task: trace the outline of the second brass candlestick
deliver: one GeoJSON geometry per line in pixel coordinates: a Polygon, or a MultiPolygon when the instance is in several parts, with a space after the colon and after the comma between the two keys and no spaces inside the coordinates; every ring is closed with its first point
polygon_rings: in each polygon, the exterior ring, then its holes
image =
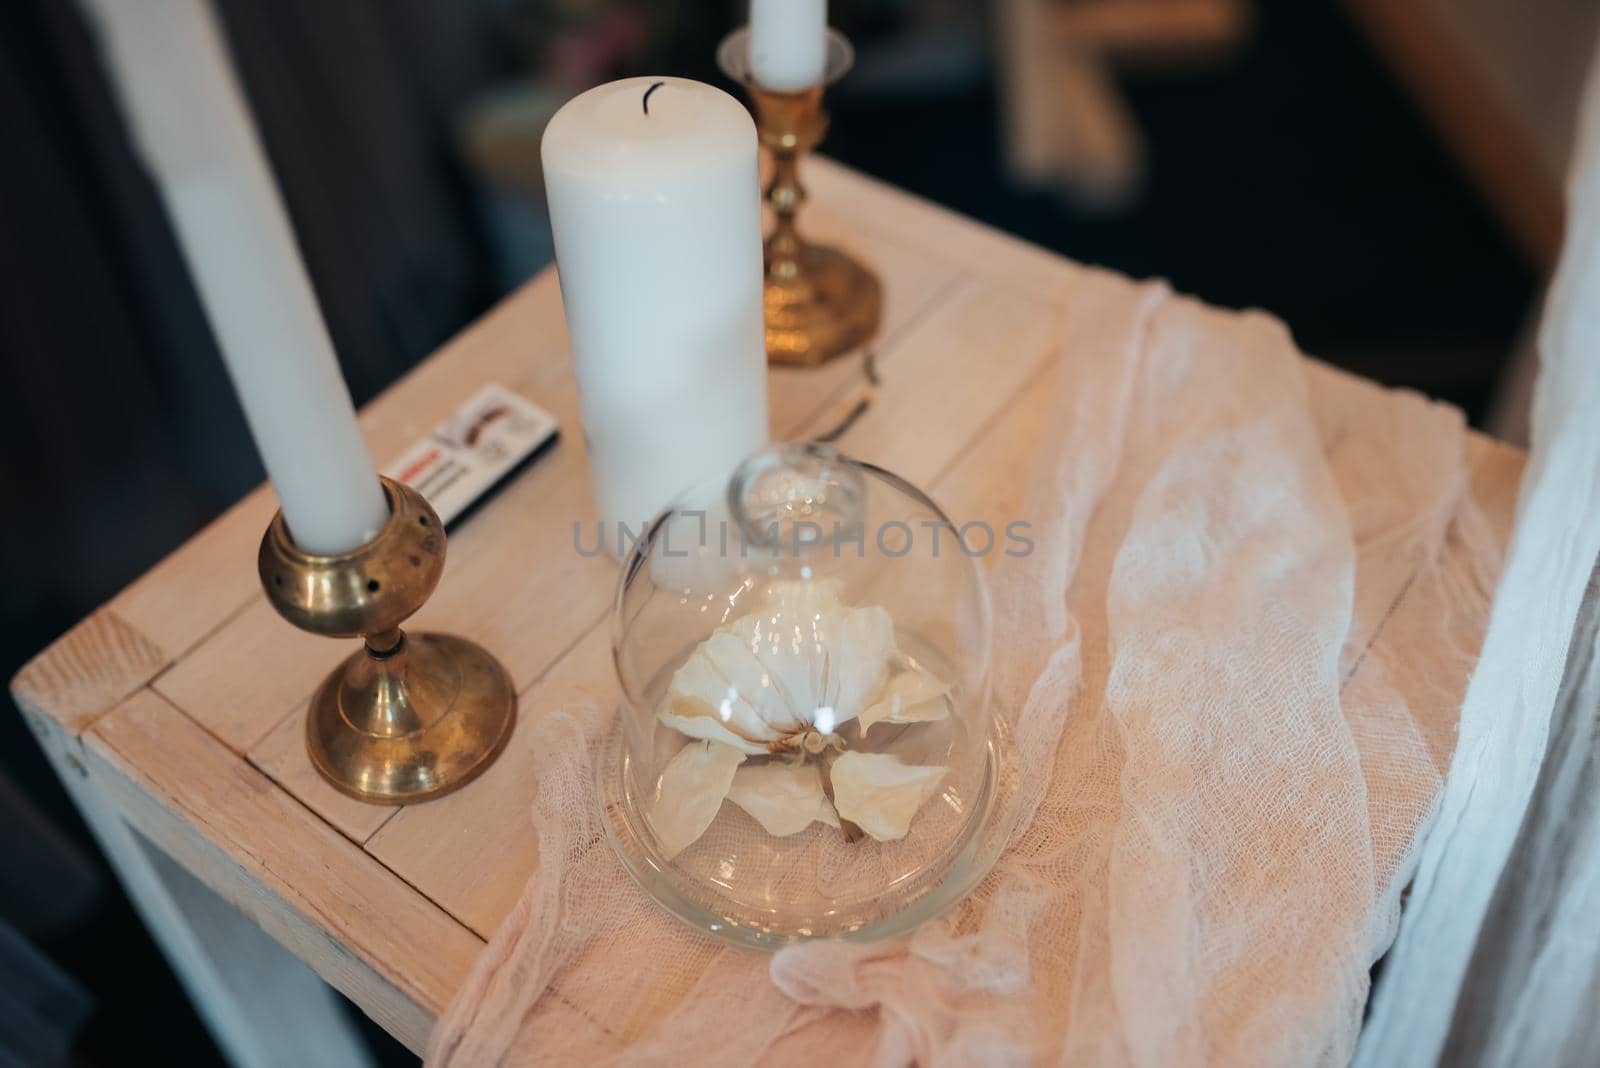
{"type": "Polygon", "coordinates": [[[800,159],[823,139],[829,121],[821,103],[825,87],[846,74],[854,59],[848,40],[835,31],[829,31],[826,72],[822,83],[796,91],[769,90],[756,83],[750,73],[748,28],[741,28],[724,39],[718,53],[721,70],[747,90],[755,107],[759,140],[772,156],[772,176],[764,192],[774,218],[773,230],[764,242],[766,347],[770,363],[816,365],[865,343],[878,329],[882,306],[882,285],[872,271],[840,249],[810,243],[799,234],[797,217],[806,195],[799,177],[800,159]]]}

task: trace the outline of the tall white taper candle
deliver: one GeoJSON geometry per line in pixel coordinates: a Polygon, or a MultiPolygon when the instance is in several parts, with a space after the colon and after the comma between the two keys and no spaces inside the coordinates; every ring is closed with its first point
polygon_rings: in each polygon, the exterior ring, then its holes
{"type": "Polygon", "coordinates": [[[822,82],[825,72],[826,60],[827,0],[750,0],[750,74],[758,85],[771,90],[790,91],[808,88],[822,82]]]}
{"type": "Polygon", "coordinates": [[[745,107],[719,89],[681,78],[635,78],[602,85],[569,101],[551,120],[543,137],[542,158],[562,293],[580,391],[583,422],[601,518],[636,526],[652,517],[680,491],[733,465],[767,441],[762,249],[756,131],[745,107]]]}
{"type": "Polygon", "coordinates": [[[389,516],[387,506],[275,184],[231,68],[212,10],[206,0],[85,0],[99,26],[105,50],[138,151],[155,178],[291,534],[301,549],[331,555],[355,548],[375,535],[389,516]]]}

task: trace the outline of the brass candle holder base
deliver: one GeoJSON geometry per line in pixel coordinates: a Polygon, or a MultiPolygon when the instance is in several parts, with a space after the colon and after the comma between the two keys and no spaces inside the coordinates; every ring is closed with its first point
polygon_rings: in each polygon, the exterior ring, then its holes
{"type": "Polygon", "coordinates": [[[439,796],[468,783],[486,768],[506,743],[515,719],[516,695],[509,675],[493,656],[475,644],[447,633],[407,635],[398,626],[424,604],[441,578],[445,558],[445,533],[436,513],[417,491],[384,477],[383,486],[391,508],[390,520],[373,540],[350,552],[329,557],[309,554],[295,546],[280,512],[270,524],[259,549],[258,570],[269,599],[279,613],[302,630],[331,637],[364,637],[364,648],[344,661],[321,685],[311,701],[306,727],[307,751],[314,768],[338,791],[362,801],[400,805],[439,796]]]}
{"type": "Polygon", "coordinates": [[[881,316],[882,286],[874,273],[836,248],[806,244],[797,256],[792,277],[775,277],[769,265],[764,292],[766,341],[769,363],[815,365],[862,345],[876,333],[881,316]]]}
{"type": "Polygon", "coordinates": [[[799,160],[822,140],[829,122],[821,104],[824,88],[845,75],[853,62],[853,51],[842,34],[829,30],[826,69],[822,83],[793,92],[767,89],[754,82],[749,63],[749,30],[743,27],[726,37],[717,51],[722,72],[745,88],[755,107],[759,140],[772,157],[772,177],[763,193],[775,219],[773,230],[764,242],[766,347],[770,363],[816,365],[864,344],[876,333],[881,319],[883,287],[873,272],[843,251],[807,242],[797,231],[797,215],[806,195],[799,179],[799,160]]]}

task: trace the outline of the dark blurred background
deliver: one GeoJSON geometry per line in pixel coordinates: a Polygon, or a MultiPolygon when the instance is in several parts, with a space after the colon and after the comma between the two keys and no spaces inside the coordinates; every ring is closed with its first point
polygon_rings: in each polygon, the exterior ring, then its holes
{"type": "MultiPolygon", "coordinates": [[[[1480,82],[1438,65],[1446,45],[1412,15],[1441,8],[1430,0],[1149,0],[834,0],[831,20],[857,43],[858,69],[829,99],[835,122],[824,151],[860,169],[1074,258],[1169,280],[1216,304],[1264,307],[1287,320],[1304,350],[1387,383],[1414,386],[1517,431],[1495,400],[1557,246],[1563,140],[1582,70],[1552,73],[1548,49],[1538,65],[1546,98],[1530,128],[1504,99],[1506,70],[1464,46],[1454,59],[1490,65],[1480,82]]],[[[64,0],[7,0],[0,9],[0,361],[4,584],[0,588],[0,673],[9,678],[25,660],[259,482],[263,475],[153,188],[132,156],[91,36],[77,6],[64,0]]],[[[276,171],[352,391],[361,404],[549,261],[550,245],[539,192],[538,141],[545,119],[573,92],[618,75],[668,72],[724,84],[712,64],[716,41],[745,14],[737,0],[216,0],[239,71],[276,171]]],[[[130,1040],[154,1062],[208,1063],[218,1056],[16,714],[0,716],[0,941],[15,940],[11,981],[63,983],[56,1044],[40,1061],[104,1066],[124,1061],[130,1040]]],[[[377,1035],[384,1059],[404,1064],[404,1052],[377,1035]]],[[[1569,32],[1586,54],[1593,22],[1569,32]]]]}

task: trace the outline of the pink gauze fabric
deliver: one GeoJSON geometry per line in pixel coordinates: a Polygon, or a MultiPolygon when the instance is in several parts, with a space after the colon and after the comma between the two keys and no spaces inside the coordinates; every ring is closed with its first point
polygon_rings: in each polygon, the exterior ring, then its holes
{"type": "Polygon", "coordinates": [[[1497,539],[1472,503],[1467,433],[1457,411],[1409,393],[1382,391],[1300,357],[1283,326],[1264,314],[1221,312],[1153,285],[1084,269],[1066,292],[1061,347],[1046,372],[1051,409],[1037,437],[1025,519],[1033,524],[1036,552],[995,565],[996,701],[1011,721],[1018,752],[1020,814],[1005,853],[979,889],[950,914],[902,940],[869,945],[811,942],[769,956],[727,947],[678,923],[634,886],[608,849],[594,799],[593,769],[616,713],[607,707],[558,708],[542,718],[535,813],[541,865],[435,1030],[427,1057],[434,1066],[591,1062],[741,1065],[759,1061],[853,1064],[1341,1064],[1352,1055],[1373,962],[1394,936],[1399,893],[1450,757],[1456,717],[1498,566],[1497,539]]]}

